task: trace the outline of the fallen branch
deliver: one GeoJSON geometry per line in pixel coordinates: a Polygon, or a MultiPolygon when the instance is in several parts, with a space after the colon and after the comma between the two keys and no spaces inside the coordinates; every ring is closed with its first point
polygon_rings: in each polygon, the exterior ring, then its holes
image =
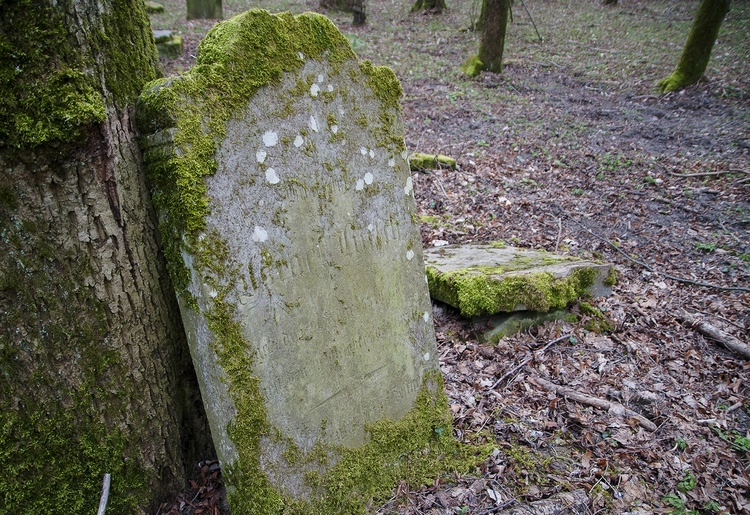
{"type": "Polygon", "coordinates": [[[738,354],[746,359],[750,359],[750,346],[732,335],[723,331],[722,330],[687,313],[683,313],[675,317],[679,321],[698,331],[702,334],[718,342],[728,349],[738,354]]]}
{"type": "Polygon", "coordinates": [[[725,170],[710,172],[695,173],[685,174],[680,174],[672,172],[667,172],[671,175],[677,177],[693,177],[712,176],[728,174],[733,173],[743,173],[748,174],[750,171],[737,169],[728,169],[730,170],[725,170]]]}
{"type": "Polygon", "coordinates": [[[562,513],[583,513],[588,512],[589,499],[585,491],[581,490],[576,490],[572,492],[562,492],[549,498],[531,502],[527,504],[522,504],[506,510],[495,512],[499,515],[554,515],[562,513]]]}
{"type": "MultiPolygon", "coordinates": [[[[533,353],[538,351],[533,351],[531,356],[522,361],[521,363],[512,369],[507,372],[502,376],[487,390],[488,392],[493,390],[503,381],[507,378],[511,376],[516,372],[522,368],[534,359],[533,353]]],[[[567,334],[549,342],[542,348],[537,352],[544,352],[548,348],[554,344],[569,338],[573,335],[567,334]]]]}
{"type": "Polygon", "coordinates": [[[657,427],[654,423],[641,415],[627,408],[621,404],[590,396],[576,391],[566,387],[560,386],[539,377],[532,377],[531,380],[544,388],[557,394],[583,404],[607,410],[612,413],[619,415],[625,415],[634,419],[644,428],[651,431],[655,431],[657,427]]]}
{"type": "Polygon", "coordinates": [[[101,496],[99,505],[97,515],[104,515],[106,510],[110,488],[111,476],[108,472],[104,477],[101,496]]]}

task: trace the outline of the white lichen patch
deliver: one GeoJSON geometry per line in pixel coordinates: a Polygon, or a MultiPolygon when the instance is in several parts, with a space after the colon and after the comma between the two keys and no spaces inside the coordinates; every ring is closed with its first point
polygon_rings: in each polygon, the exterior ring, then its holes
{"type": "Polygon", "coordinates": [[[402,150],[401,157],[406,161],[408,161],[408,152],[409,151],[405,150],[403,152],[402,150]]]}
{"type": "Polygon", "coordinates": [[[369,185],[372,184],[373,180],[374,180],[374,176],[372,173],[368,172],[364,175],[364,180],[365,184],[369,185]]]}
{"type": "Polygon", "coordinates": [[[369,153],[370,158],[374,159],[375,155],[375,153],[373,149],[371,149],[370,148],[369,153]]]}
{"type": "Polygon", "coordinates": [[[332,84],[328,84],[327,87],[328,92],[333,92],[334,90],[334,88],[332,84]]]}
{"type": "Polygon", "coordinates": [[[260,164],[264,163],[267,156],[266,150],[260,149],[256,152],[256,161],[260,164]]]}
{"type": "Polygon", "coordinates": [[[410,249],[410,250],[407,251],[406,256],[407,260],[411,261],[414,257],[415,255],[414,251],[410,249]]]}
{"type": "Polygon", "coordinates": [[[367,155],[367,148],[363,146],[364,147],[360,147],[360,152],[363,156],[367,155]]]}
{"type": "MultiPolygon", "coordinates": [[[[424,322],[427,323],[429,321],[430,317],[429,313],[426,311],[425,311],[422,318],[423,318],[424,322]]],[[[428,359],[426,358],[425,358],[426,360],[428,359]]]]}
{"type": "Polygon", "coordinates": [[[323,82],[325,78],[323,74],[319,74],[318,77],[318,82],[323,82]]]}
{"type": "Polygon", "coordinates": [[[319,92],[320,92],[320,88],[318,84],[317,83],[313,83],[310,88],[310,95],[313,97],[317,97],[319,92]]]}
{"type": "Polygon", "coordinates": [[[404,194],[407,195],[411,194],[413,190],[413,181],[411,176],[410,175],[407,179],[406,184],[404,188],[404,194]]]}
{"type": "Polygon", "coordinates": [[[333,134],[337,134],[339,129],[338,125],[334,124],[332,125],[331,125],[330,129],[333,134]]]}
{"type": "Polygon", "coordinates": [[[215,298],[218,296],[218,292],[216,290],[212,289],[208,292],[208,293],[211,298],[215,298]]]}
{"type": "Polygon", "coordinates": [[[258,242],[264,242],[268,240],[268,232],[263,228],[259,226],[255,226],[254,231],[251,237],[253,241],[258,242]]]}
{"type": "Polygon", "coordinates": [[[304,143],[304,140],[303,136],[299,135],[297,135],[293,143],[296,148],[297,148],[301,147],[304,143]]]}
{"type": "Polygon", "coordinates": [[[267,131],[262,135],[263,142],[266,147],[271,147],[275,146],[278,142],[278,134],[273,131],[267,131]]]}
{"type": "Polygon", "coordinates": [[[375,231],[375,227],[372,223],[368,225],[367,228],[370,232],[374,232],[375,231]]]}
{"type": "Polygon", "coordinates": [[[362,179],[358,179],[356,183],[355,188],[358,191],[360,191],[364,189],[364,182],[362,179]]]}
{"type": "Polygon", "coordinates": [[[311,115],[309,120],[308,125],[311,130],[315,132],[318,132],[318,126],[317,121],[314,116],[315,115],[311,115]]]}
{"type": "Polygon", "coordinates": [[[394,168],[396,163],[394,158],[392,157],[391,157],[388,162],[388,166],[394,168]]]}
{"type": "Polygon", "coordinates": [[[302,52],[298,52],[298,54],[297,54],[300,60],[304,61],[305,59],[305,57],[303,53],[302,52]]]}
{"type": "Polygon", "coordinates": [[[265,173],[266,179],[270,184],[277,184],[281,181],[277,174],[273,168],[269,168],[265,173]]]}
{"type": "Polygon", "coordinates": [[[430,360],[430,355],[429,353],[425,353],[423,357],[424,361],[426,361],[426,362],[430,360]]]}

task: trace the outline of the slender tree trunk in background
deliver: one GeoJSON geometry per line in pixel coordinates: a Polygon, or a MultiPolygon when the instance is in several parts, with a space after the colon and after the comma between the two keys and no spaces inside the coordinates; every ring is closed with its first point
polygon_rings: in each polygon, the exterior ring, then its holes
{"type": "Polygon", "coordinates": [[[674,91],[696,83],[701,79],[707,67],[713,46],[717,38],[722,23],[730,7],[730,0],[702,0],[699,6],[681,57],[675,70],[671,75],[659,82],[658,87],[662,92],[674,91]]]}
{"type": "Polygon", "coordinates": [[[198,19],[223,19],[222,0],[187,0],[187,20],[198,19]]]}
{"type": "Polygon", "coordinates": [[[416,0],[412,7],[411,12],[432,10],[439,13],[443,11],[446,7],[445,0],[416,0]]]}
{"type": "Polygon", "coordinates": [[[366,24],[366,4],[365,0],[351,0],[351,9],[353,13],[353,26],[359,26],[366,24]]]}
{"type": "Polygon", "coordinates": [[[504,44],[510,7],[510,0],[483,0],[486,4],[486,21],[482,31],[478,55],[479,60],[483,63],[485,70],[496,73],[501,73],[502,69],[502,61],[504,49],[504,44]]]}
{"type": "Polygon", "coordinates": [[[477,76],[482,71],[489,71],[495,73],[501,73],[505,37],[510,10],[511,0],[483,0],[482,12],[486,15],[481,35],[478,55],[471,55],[461,66],[462,72],[471,77],[477,76]]]}
{"type": "Polygon", "coordinates": [[[197,460],[211,452],[210,439],[174,296],[159,247],[155,218],[144,179],[134,125],[133,104],[144,83],[155,77],[156,52],[141,0],[21,0],[4,4],[0,14],[0,208],[0,455],[6,466],[0,477],[0,511],[7,513],[95,513],[105,472],[112,474],[108,513],[140,513],[183,485],[197,460]]]}

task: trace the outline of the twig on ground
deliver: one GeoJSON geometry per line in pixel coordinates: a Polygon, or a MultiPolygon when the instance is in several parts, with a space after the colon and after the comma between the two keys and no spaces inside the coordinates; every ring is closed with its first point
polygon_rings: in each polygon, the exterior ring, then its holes
{"type": "Polygon", "coordinates": [[[676,177],[695,177],[712,176],[728,174],[733,173],[741,173],[750,174],[750,171],[737,169],[729,169],[725,170],[710,172],[706,172],[686,174],[680,174],[668,171],[669,174],[676,177]]]}
{"type": "Polygon", "coordinates": [[[516,372],[522,368],[534,359],[534,352],[543,352],[547,349],[554,344],[569,338],[573,335],[571,334],[567,334],[549,342],[543,347],[537,351],[532,351],[532,356],[524,360],[518,365],[506,373],[502,376],[487,390],[488,392],[493,390],[503,381],[507,378],[511,376],[516,372]]]}
{"type": "Polygon", "coordinates": [[[552,204],[571,220],[582,228],[592,236],[607,244],[630,261],[644,268],[650,272],[657,274],[665,278],[681,283],[727,291],[737,291],[750,292],[750,288],[744,287],[723,286],[710,283],[705,283],[684,278],[658,271],[654,269],[643,261],[630,256],[611,241],[597,234],[577,220],[566,210],[556,204],[552,204]]]}
{"type": "Polygon", "coordinates": [[[111,475],[108,473],[104,475],[102,488],[102,492],[98,509],[97,515],[104,515],[106,510],[110,488],[111,480],[111,475]]]}
{"type": "Polygon", "coordinates": [[[651,431],[656,431],[657,425],[641,415],[627,408],[620,403],[609,401],[581,393],[569,388],[558,385],[539,377],[534,376],[529,378],[547,390],[580,403],[599,408],[604,409],[619,415],[625,415],[634,419],[644,428],[651,431]]]}
{"type": "Polygon", "coordinates": [[[718,342],[728,349],[738,354],[746,359],[750,359],[750,346],[732,335],[723,331],[708,323],[700,320],[684,311],[683,313],[674,317],[679,321],[689,326],[704,335],[718,342]]]}

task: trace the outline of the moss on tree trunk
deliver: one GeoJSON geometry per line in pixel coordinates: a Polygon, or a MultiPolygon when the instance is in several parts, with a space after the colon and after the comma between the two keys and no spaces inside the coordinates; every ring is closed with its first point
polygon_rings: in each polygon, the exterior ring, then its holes
{"type": "Polygon", "coordinates": [[[483,0],[482,11],[483,25],[478,54],[467,59],[462,66],[462,71],[469,76],[476,76],[482,71],[489,71],[495,73],[501,73],[505,37],[510,10],[511,0],[483,0]]]}
{"type": "Polygon", "coordinates": [[[0,511],[11,513],[95,513],[105,472],[113,475],[108,509],[113,513],[139,513],[184,483],[188,464],[211,449],[176,305],[155,229],[156,223],[144,179],[131,108],[145,81],[155,77],[156,53],[141,0],[22,0],[4,5],[0,17],[0,80],[4,88],[0,108],[0,286],[0,456],[8,466],[0,479],[0,511]]]}
{"type": "Polygon", "coordinates": [[[723,20],[729,10],[730,0],[702,0],[699,6],[681,57],[676,68],[671,75],[659,82],[658,87],[662,92],[676,91],[697,82],[701,79],[707,67],[713,46],[717,38],[723,20]]]}

